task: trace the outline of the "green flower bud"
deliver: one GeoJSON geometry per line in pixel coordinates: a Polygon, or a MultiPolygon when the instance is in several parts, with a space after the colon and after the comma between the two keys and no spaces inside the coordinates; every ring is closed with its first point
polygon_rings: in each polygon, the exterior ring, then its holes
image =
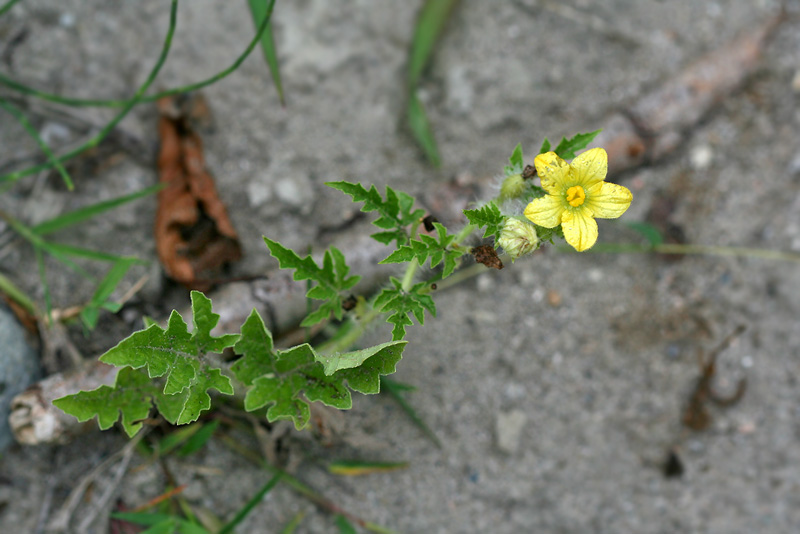
{"type": "Polygon", "coordinates": [[[518,218],[508,217],[504,225],[498,243],[511,258],[513,262],[520,257],[531,253],[537,249],[539,245],[539,238],[535,226],[518,218]]]}
{"type": "Polygon", "coordinates": [[[520,197],[524,192],[526,185],[524,180],[521,174],[516,174],[506,177],[501,186],[500,193],[500,200],[506,200],[520,197]]]}

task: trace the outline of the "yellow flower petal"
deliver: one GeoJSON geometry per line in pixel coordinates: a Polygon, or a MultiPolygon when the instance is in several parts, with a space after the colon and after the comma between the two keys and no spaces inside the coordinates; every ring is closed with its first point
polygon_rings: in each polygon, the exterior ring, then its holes
{"type": "Polygon", "coordinates": [[[598,235],[598,229],[596,221],[593,219],[591,210],[587,209],[580,209],[572,211],[564,211],[562,218],[562,228],[566,241],[578,251],[583,251],[592,247],[596,242],[598,235]]]}
{"type": "Polygon", "coordinates": [[[595,217],[610,219],[619,217],[627,210],[632,201],[632,194],[630,190],[623,186],[610,183],[602,182],[597,184],[591,189],[587,195],[586,205],[591,209],[595,217]]]}
{"type": "Polygon", "coordinates": [[[606,150],[599,148],[593,148],[577,156],[570,164],[571,170],[570,181],[572,185],[580,185],[587,189],[606,178],[608,162],[606,150]]]}
{"type": "Polygon", "coordinates": [[[555,152],[548,152],[546,153],[537,155],[534,162],[537,172],[541,180],[542,187],[550,194],[557,194],[559,186],[563,187],[570,170],[570,165],[565,161],[557,156],[555,152]]]}
{"type": "Polygon", "coordinates": [[[530,202],[524,211],[524,216],[536,224],[548,228],[553,228],[557,226],[561,223],[561,215],[565,208],[562,203],[558,198],[548,195],[530,202]]]}

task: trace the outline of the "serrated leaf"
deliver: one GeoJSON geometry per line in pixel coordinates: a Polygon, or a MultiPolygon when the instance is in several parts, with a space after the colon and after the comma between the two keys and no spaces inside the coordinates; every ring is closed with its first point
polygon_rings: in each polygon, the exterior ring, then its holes
{"type": "Polygon", "coordinates": [[[510,165],[504,166],[504,172],[505,176],[508,176],[516,174],[521,174],[524,168],[522,147],[521,143],[518,143],[515,148],[509,160],[510,165]]]}
{"type": "Polygon", "coordinates": [[[413,210],[414,198],[403,192],[396,192],[390,187],[386,185],[386,199],[384,200],[373,184],[368,190],[360,184],[343,181],[337,182],[325,182],[328,186],[338,190],[352,197],[354,202],[363,202],[362,212],[378,211],[379,218],[371,223],[382,229],[391,231],[375,233],[371,237],[384,244],[388,244],[395,240],[398,247],[408,242],[407,226],[416,222],[424,216],[424,209],[413,210]]]}
{"type": "Polygon", "coordinates": [[[271,336],[257,312],[253,310],[242,328],[242,336],[233,349],[242,356],[231,368],[237,379],[252,386],[245,396],[245,410],[253,411],[267,406],[267,420],[291,419],[298,429],[306,425],[310,416],[309,403],[317,401],[341,409],[349,409],[352,404],[351,394],[344,382],[356,391],[371,392],[380,383],[380,374],[394,371],[394,366],[401,356],[404,343],[389,343],[358,351],[327,356],[319,356],[309,344],[303,344],[284,351],[273,351],[271,336]]]}
{"type": "MultiPolygon", "coordinates": [[[[328,356],[318,356],[316,360],[323,364],[323,369],[326,376],[330,376],[336,372],[345,369],[350,369],[361,366],[366,360],[374,356],[378,355],[383,358],[391,355],[397,352],[398,346],[406,345],[407,341],[392,341],[364,349],[350,352],[338,353],[328,356]]],[[[402,349],[398,352],[402,354],[402,349]]]]}
{"type": "Polygon", "coordinates": [[[201,367],[198,357],[207,352],[221,352],[225,348],[233,346],[238,339],[238,335],[211,336],[210,332],[217,324],[220,316],[211,312],[211,301],[200,292],[191,292],[194,331],[189,334],[187,325],[177,311],[172,311],[166,331],[156,324],[133,334],[101,356],[100,360],[119,367],[128,366],[136,369],[145,367],[150,378],[166,376],[164,393],[168,395],[176,394],[193,384],[199,384],[197,374],[201,367]]]}
{"type": "MultiPolygon", "coordinates": [[[[101,361],[125,368],[119,373],[114,387],[105,386],[91,392],[82,392],[78,398],[95,410],[101,427],[112,424],[118,409],[123,415],[123,426],[130,436],[138,430],[138,425],[133,425],[133,418],[144,418],[154,402],[165,419],[176,424],[188,423],[197,419],[202,411],[210,407],[209,389],[215,389],[225,394],[233,394],[233,388],[229,378],[199,359],[209,352],[220,352],[240,339],[238,335],[211,336],[210,332],[217,324],[220,316],[211,312],[211,302],[202,293],[192,292],[193,333],[189,333],[187,325],[179,313],[173,311],[166,330],[153,323],[144,330],[134,333],[100,357],[101,361]],[[166,377],[164,386],[147,378],[166,377]],[[146,369],[147,373],[134,372],[134,369],[146,369]]],[[[76,407],[64,401],[67,411],[76,407]]],[[[88,413],[85,408],[81,415],[88,413]]]]}
{"type": "Polygon", "coordinates": [[[396,278],[390,278],[394,288],[385,288],[376,299],[374,305],[381,312],[388,313],[387,322],[394,325],[392,333],[394,342],[405,338],[405,327],[413,324],[408,315],[412,314],[420,324],[424,324],[424,310],[428,310],[431,315],[436,316],[436,310],[433,300],[429,295],[420,293],[421,290],[429,285],[427,281],[416,284],[407,292],[403,291],[401,284],[396,278]]]}
{"type": "Polygon", "coordinates": [[[264,324],[263,320],[254,308],[241,328],[241,338],[234,346],[235,353],[242,355],[230,368],[237,380],[247,385],[252,385],[254,379],[258,377],[273,371],[275,356],[273,352],[273,339],[270,332],[264,324]]]}
{"type": "Polygon", "coordinates": [[[502,230],[505,219],[500,210],[493,202],[489,202],[481,208],[463,211],[470,223],[479,227],[486,227],[483,237],[486,238],[499,234],[502,230]]]}
{"type": "Polygon", "coordinates": [[[540,148],[539,153],[540,154],[542,154],[550,151],[551,147],[551,144],[548,138],[545,137],[545,138],[540,148]]]}
{"type": "Polygon", "coordinates": [[[580,133],[569,139],[563,138],[554,150],[557,155],[563,159],[572,159],[576,156],[575,152],[584,149],[603,129],[599,129],[595,131],[586,133],[580,133]]]}
{"type": "Polygon", "coordinates": [[[447,249],[456,236],[447,233],[446,229],[440,223],[432,223],[437,232],[438,239],[424,234],[417,240],[412,240],[406,245],[401,246],[386,258],[379,263],[383,264],[407,262],[416,259],[422,266],[430,257],[430,265],[432,269],[444,260],[443,278],[452,273],[456,266],[456,259],[466,253],[461,249],[447,249]]]}
{"type": "Polygon", "coordinates": [[[649,223],[632,221],[631,222],[623,221],[624,224],[633,230],[641,234],[649,243],[653,248],[663,244],[664,240],[663,235],[657,227],[649,223]]]}
{"type": "Polygon", "coordinates": [[[344,255],[336,248],[332,247],[324,253],[322,267],[319,267],[310,255],[302,258],[293,251],[275,241],[263,237],[271,253],[279,262],[280,269],[294,269],[293,280],[310,280],[318,284],[310,288],[306,294],[307,298],[327,301],[302,321],[301,326],[312,326],[328,318],[332,313],[338,320],[343,317],[342,301],[340,293],[351,288],[360,280],[360,276],[347,276],[350,268],[346,265],[344,255]]]}
{"type": "Polygon", "coordinates": [[[75,416],[81,423],[96,416],[101,430],[105,430],[109,428],[121,417],[123,429],[129,437],[135,435],[141,427],[141,421],[147,418],[152,407],[152,397],[158,393],[158,387],[145,374],[128,367],[119,371],[116,377],[114,387],[105,385],[90,391],[83,391],[54,400],[52,404],[66,413],[75,416]]]}

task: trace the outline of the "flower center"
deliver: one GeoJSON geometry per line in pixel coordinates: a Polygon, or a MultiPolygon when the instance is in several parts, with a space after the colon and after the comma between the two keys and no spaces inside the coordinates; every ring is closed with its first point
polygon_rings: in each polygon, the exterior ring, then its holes
{"type": "Polygon", "coordinates": [[[584,189],[580,186],[572,186],[567,190],[567,194],[566,199],[572,207],[579,207],[584,203],[586,196],[584,189]]]}

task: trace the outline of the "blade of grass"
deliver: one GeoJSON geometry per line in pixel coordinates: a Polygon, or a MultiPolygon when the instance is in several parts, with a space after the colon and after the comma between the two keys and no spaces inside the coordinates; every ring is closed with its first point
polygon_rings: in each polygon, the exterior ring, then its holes
{"type": "Polygon", "coordinates": [[[422,74],[429,62],[436,42],[458,0],[425,0],[416,23],[409,56],[408,79],[408,101],[407,118],[409,126],[415,139],[423,150],[431,163],[438,167],[441,161],[433,132],[423,106],[416,93],[422,74]]]}
{"type": "Polygon", "coordinates": [[[213,435],[219,425],[219,420],[214,420],[207,423],[202,424],[201,428],[194,435],[189,438],[184,446],[179,450],[178,454],[182,456],[187,456],[201,449],[213,435]]]}
{"type": "Polygon", "coordinates": [[[374,523],[362,520],[343,510],[334,503],[321,495],[295,477],[278,468],[273,466],[266,462],[256,453],[242,445],[227,435],[221,435],[219,438],[222,444],[270,472],[274,474],[281,474],[284,482],[297,492],[302,495],[321,508],[334,514],[338,514],[343,515],[359,525],[373,532],[384,534],[398,534],[394,530],[383,527],[374,523]]]}
{"type": "Polygon", "coordinates": [[[282,474],[276,474],[238,511],[234,518],[221,529],[218,534],[230,534],[238,524],[245,519],[248,514],[259,504],[265,495],[275,487],[282,477],[282,474]]]}
{"type": "Polygon", "coordinates": [[[0,217],[8,223],[10,227],[31,244],[38,253],[46,252],[65,264],[69,268],[84,277],[94,281],[94,278],[82,268],[67,257],[62,245],[47,242],[41,237],[31,231],[31,229],[13,217],[3,212],[0,212],[0,217]]]}
{"type": "Polygon", "coordinates": [[[281,530],[281,534],[294,534],[295,531],[300,524],[305,515],[303,511],[297,513],[285,527],[281,530]]]}
{"type": "MultiPolygon", "coordinates": [[[[244,50],[229,67],[206,79],[195,83],[163,91],[139,98],[137,102],[153,102],[163,97],[197,90],[212,84],[226,77],[235,71],[242,64],[259,42],[262,36],[269,26],[269,22],[276,0],[269,0],[267,15],[255,36],[244,50]]],[[[12,79],[0,73],[0,83],[24,94],[45,100],[70,106],[81,107],[123,107],[129,104],[132,99],[123,100],[113,99],[85,99],[65,97],[35,89],[12,79]]]]}
{"type": "Polygon", "coordinates": [[[100,261],[116,262],[125,259],[127,259],[135,263],[144,265],[150,262],[133,257],[117,255],[70,245],[45,241],[42,241],[45,251],[60,259],[67,256],[72,256],[85,259],[100,261]]]}
{"type": "Polygon", "coordinates": [[[21,306],[32,315],[37,316],[38,312],[36,307],[33,301],[9,279],[0,273],[0,292],[2,292],[9,298],[21,306]]]}
{"type": "Polygon", "coordinates": [[[392,380],[381,377],[381,391],[387,392],[400,406],[415,424],[438,448],[442,448],[441,442],[435,434],[417,414],[415,410],[411,407],[403,397],[400,392],[403,388],[397,388],[392,380]]]}
{"type": "Polygon", "coordinates": [[[15,106],[3,98],[0,98],[0,106],[15,118],[26,131],[37,143],[42,151],[47,157],[48,161],[55,167],[61,176],[68,190],[74,190],[74,184],[69,174],[56,155],[20,110],[15,106]]]}
{"type": "Polygon", "coordinates": [[[347,476],[357,476],[389,472],[408,468],[409,462],[368,462],[356,460],[344,460],[328,463],[328,470],[331,474],[347,476]]]}
{"type": "Polygon", "coordinates": [[[125,204],[132,201],[152,194],[163,188],[163,184],[158,184],[144,189],[134,193],[114,198],[109,200],[96,203],[53,218],[47,221],[41,223],[31,228],[31,231],[41,236],[63,229],[125,204]]]}
{"type": "Polygon", "coordinates": [[[115,263],[98,285],[91,300],[83,310],[81,310],[80,317],[87,329],[91,331],[96,327],[101,307],[105,307],[107,302],[114,290],[127,273],[130,267],[136,263],[136,259],[124,258],[115,263]]]}
{"type": "Polygon", "coordinates": [[[342,515],[338,515],[335,519],[335,523],[339,529],[339,534],[357,534],[354,526],[342,515]]]}
{"type": "MultiPolygon", "coordinates": [[[[88,149],[96,147],[131,110],[141,99],[156,77],[165,62],[171,46],[177,23],[177,14],[178,0],[172,0],[170,11],[169,27],[159,56],[155,65],[144,82],[139,88],[131,99],[127,101],[122,110],[97,134],[79,147],[57,158],[58,163],[63,163],[88,149]]],[[[15,181],[21,178],[52,167],[53,163],[50,162],[0,176],[0,183],[8,181],[15,181]]]]}
{"type": "Polygon", "coordinates": [[[426,0],[423,5],[415,27],[409,61],[409,75],[408,82],[410,88],[415,88],[418,84],[421,76],[430,59],[434,46],[458,0],[426,0]]]}
{"type": "Polygon", "coordinates": [[[441,160],[435,138],[430,124],[427,118],[425,111],[414,90],[409,96],[409,101],[407,113],[408,123],[415,139],[425,153],[430,162],[437,168],[441,163],[441,160]]]}
{"type": "Polygon", "coordinates": [[[0,8],[0,16],[4,15],[11,7],[19,1],[20,0],[9,0],[1,7],[0,8]]]}
{"type": "MultiPolygon", "coordinates": [[[[285,107],[285,100],[280,73],[274,40],[269,22],[260,39],[261,46],[264,58],[269,68],[281,105],[285,107]]],[[[268,17],[268,8],[267,3],[263,0],[249,0],[249,4],[252,16],[257,29],[261,26],[268,17]]]]}

